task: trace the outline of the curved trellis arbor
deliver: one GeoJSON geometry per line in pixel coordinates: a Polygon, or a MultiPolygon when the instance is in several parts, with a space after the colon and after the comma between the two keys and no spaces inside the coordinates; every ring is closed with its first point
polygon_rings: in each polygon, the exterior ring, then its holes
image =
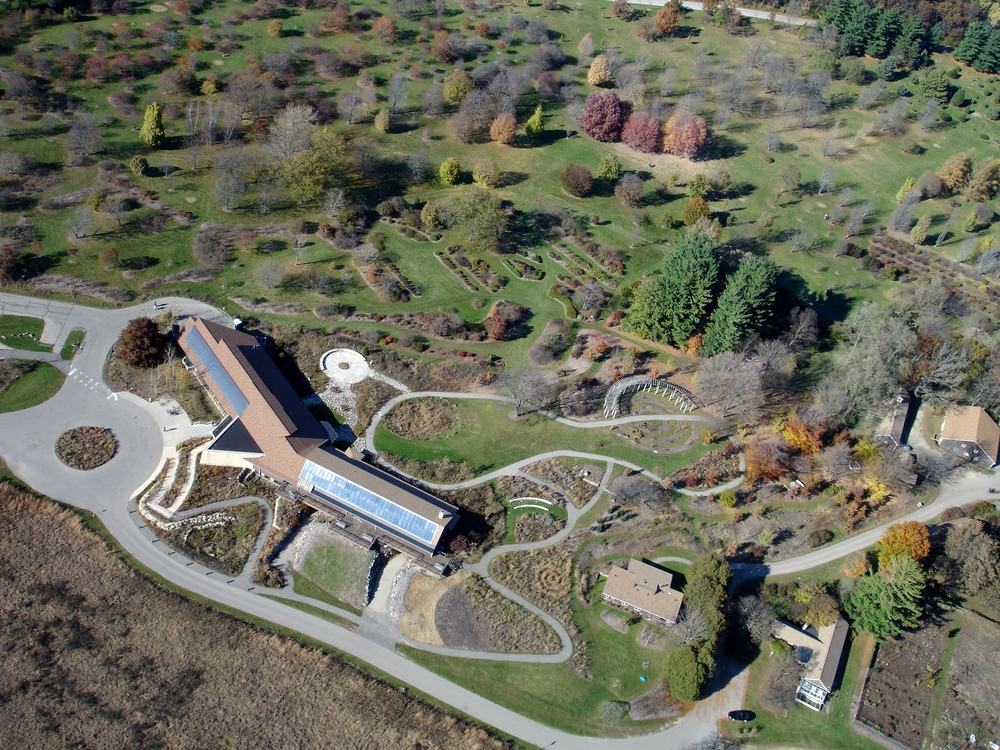
{"type": "Polygon", "coordinates": [[[604,405],[604,418],[616,418],[622,415],[622,402],[630,395],[640,392],[650,392],[656,395],[661,395],[671,403],[675,404],[681,413],[688,413],[698,408],[693,396],[686,390],[668,381],[643,375],[634,375],[622,379],[612,384],[606,395],[604,405]]]}

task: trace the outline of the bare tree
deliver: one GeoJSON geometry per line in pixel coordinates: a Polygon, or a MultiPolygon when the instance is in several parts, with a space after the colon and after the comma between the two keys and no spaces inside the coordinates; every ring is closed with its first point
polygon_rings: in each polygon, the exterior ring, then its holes
{"type": "Polygon", "coordinates": [[[942,230],[939,233],[936,239],[934,247],[938,247],[944,241],[948,234],[951,226],[958,214],[960,207],[956,205],[942,230]]]}
{"type": "Polygon", "coordinates": [[[281,285],[285,275],[280,262],[272,259],[266,260],[258,265],[255,274],[255,278],[262,287],[269,290],[274,289],[281,285]]]}
{"type": "Polygon", "coordinates": [[[757,413],[763,403],[762,382],[762,367],[760,363],[731,352],[724,352],[708,359],[702,364],[697,376],[697,388],[699,396],[703,403],[709,406],[713,406],[724,423],[730,423],[741,420],[747,420],[757,413]]]}
{"type": "Polygon", "coordinates": [[[301,260],[304,249],[308,246],[308,237],[304,234],[296,234],[292,241],[292,245],[294,252],[296,266],[297,265],[301,264],[301,260]]]}
{"type": "Polygon", "coordinates": [[[501,389],[513,400],[516,414],[520,417],[529,406],[539,406],[543,401],[547,390],[544,375],[538,370],[525,364],[505,373],[501,380],[501,389]]]}
{"type": "Polygon", "coordinates": [[[781,86],[782,82],[791,76],[791,67],[788,60],[785,56],[775,53],[771,53],[764,57],[761,64],[761,85],[765,94],[775,92],[781,86]]]}
{"type": "Polygon", "coordinates": [[[354,118],[361,103],[361,99],[360,95],[352,90],[348,90],[340,93],[337,99],[337,106],[341,117],[347,121],[348,125],[354,125],[354,118]]]}
{"type": "Polygon", "coordinates": [[[271,124],[265,144],[265,150],[270,157],[279,162],[286,160],[297,152],[305,150],[309,145],[309,136],[317,120],[317,113],[311,106],[302,104],[289,104],[280,112],[276,115],[271,124]]]}
{"type": "Polygon", "coordinates": [[[71,162],[75,164],[81,163],[90,156],[101,151],[101,134],[94,122],[88,117],[81,117],[74,122],[69,129],[66,136],[67,151],[71,162]]]}
{"type": "Polygon", "coordinates": [[[657,83],[661,96],[669,96],[672,94],[677,72],[676,68],[670,67],[663,70],[658,79],[657,83]]]}
{"type": "Polygon", "coordinates": [[[444,110],[444,100],[442,90],[442,86],[440,82],[434,81],[428,88],[422,97],[421,104],[423,112],[426,116],[433,117],[439,116],[444,110]]]}
{"type": "Polygon", "coordinates": [[[667,632],[679,647],[698,640],[711,633],[711,627],[709,621],[702,613],[700,608],[691,609],[684,607],[677,621],[667,632]]]}
{"type": "Polygon", "coordinates": [[[918,119],[921,129],[926,130],[930,130],[936,126],[938,119],[938,114],[940,107],[938,100],[931,98],[918,115],[918,119]]]}
{"type": "Polygon", "coordinates": [[[826,192],[832,192],[835,186],[834,179],[834,169],[830,166],[826,166],[821,172],[817,182],[817,194],[821,195],[826,192]]]}
{"type": "Polygon", "coordinates": [[[920,193],[915,189],[910,192],[893,212],[890,217],[889,226],[896,231],[908,231],[912,225],[914,220],[914,212],[920,200],[920,193]]]}
{"type": "Polygon", "coordinates": [[[92,209],[84,205],[76,206],[73,216],[69,222],[70,233],[74,239],[81,239],[85,238],[94,232],[96,227],[96,218],[92,209]]]}
{"type": "Polygon", "coordinates": [[[331,219],[335,218],[346,206],[344,191],[340,189],[331,189],[325,197],[323,207],[325,212],[331,219]]]}
{"type": "Polygon", "coordinates": [[[389,104],[390,114],[395,115],[408,96],[407,90],[408,78],[405,73],[400,72],[395,74],[389,79],[387,100],[389,104]]]}
{"type": "Polygon", "coordinates": [[[107,199],[104,204],[106,210],[115,217],[119,229],[123,227],[122,218],[131,208],[131,200],[122,196],[112,196],[107,199]]]}
{"type": "Polygon", "coordinates": [[[766,151],[773,152],[780,150],[782,143],[782,139],[778,133],[771,131],[764,134],[763,141],[766,151]]]}
{"type": "Polygon", "coordinates": [[[876,118],[881,127],[881,132],[889,133],[891,135],[897,135],[903,132],[909,115],[909,109],[908,100],[904,97],[900,97],[895,102],[888,110],[881,111],[877,113],[876,118]]]}
{"type": "Polygon", "coordinates": [[[223,175],[217,182],[214,191],[216,197],[222,204],[225,211],[232,211],[233,204],[246,192],[246,183],[241,179],[234,175],[223,175]]]}
{"type": "Polygon", "coordinates": [[[737,609],[743,626],[747,631],[753,643],[759,645],[769,638],[775,619],[775,613],[773,607],[761,598],[755,595],[740,597],[737,602],[737,609]]]}
{"type": "Polygon", "coordinates": [[[792,352],[798,352],[810,347],[818,340],[818,315],[813,307],[797,307],[792,310],[788,327],[783,338],[792,352]]]}
{"type": "Polygon", "coordinates": [[[747,68],[751,70],[756,70],[760,68],[767,53],[768,43],[766,39],[759,37],[752,37],[746,49],[744,57],[744,63],[747,68]]]}

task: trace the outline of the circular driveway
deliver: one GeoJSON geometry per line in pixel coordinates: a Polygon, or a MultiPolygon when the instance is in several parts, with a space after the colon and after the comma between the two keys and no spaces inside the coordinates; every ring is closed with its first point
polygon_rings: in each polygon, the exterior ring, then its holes
{"type": "Polygon", "coordinates": [[[12,472],[40,493],[92,509],[97,505],[103,508],[113,501],[125,501],[155,470],[162,456],[163,440],[161,428],[149,413],[136,404],[123,399],[115,400],[106,389],[92,390],[70,376],[53,399],[30,409],[0,415],[0,451],[12,472]],[[118,454],[107,463],[90,471],[72,469],[61,462],[55,452],[56,441],[66,430],[82,426],[109,427],[119,442],[118,454]]]}

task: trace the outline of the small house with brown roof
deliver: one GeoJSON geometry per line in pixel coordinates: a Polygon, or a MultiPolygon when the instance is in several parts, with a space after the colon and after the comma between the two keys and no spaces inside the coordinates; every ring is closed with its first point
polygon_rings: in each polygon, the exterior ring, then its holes
{"type": "Polygon", "coordinates": [[[602,596],[602,600],[649,620],[663,624],[671,624],[676,623],[683,599],[683,593],[671,588],[672,574],[662,569],[636,559],[630,559],[627,569],[615,566],[610,569],[602,596]]]}
{"type": "Polygon", "coordinates": [[[876,441],[889,445],[894,450],[899,448],[905,444],[907,435],[906,435],[912,400],[910,393],[905,390],[901,390],[886,401],[887,412],[876,430],[876,441]]]}
{"type": "Polygon", "coordinates": [[[946,413],[938,442],[941,447],[958,454],[979,465],[990,468],[997,464],[1000,451],[1000,428],[983,408],[976,406],[959,406],[949,409],[946,413]]]}
{"type": "Polygon", "coordinates": [[[799,628],[777,618],[772,628],[772,635],[790,645],[795,651],[795,659],[803,665],[804,671],[796,690],[796,701],[816,711],[822,710],[826,700],[834,688],[849,628],[845,620],[838,618],[836,622],[816,628],[805,626],[799,628]]]}
{"type": "Polygon", "coordinates": [[[371,546],[377,539],[441,571],[449,560],[435,553],[445,531],[458,520],[458,508],[363,461],[351,451],[340,451],[331,444],[327,431],[304,404],[255,336],[197,318],[188,319],[179,340],[188,368],[201,380],[225,417],[213,432],[213,440],[201,456],[202,463],[246,468],[279,484],[279,494],[294,498],[336,517],[338,529],[353,540],[371,546]]]}

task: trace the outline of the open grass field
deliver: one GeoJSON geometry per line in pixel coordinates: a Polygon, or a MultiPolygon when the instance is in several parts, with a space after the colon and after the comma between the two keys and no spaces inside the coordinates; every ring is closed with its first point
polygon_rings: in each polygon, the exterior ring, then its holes
{"type": "Polygon", "coordinates": [[[38,340],[42,336],[43,326],[43,321],[39,318],[11,315],[0,315],[0,343],[11,348],[31,351],[48,352],[52,350],[51,345],[40,344],[38,340]]]}
{"type": "Polygon", "coordinates": [[[358,549],[338,541],[331,541],[326,543],[316,544],[305,558],[301,571],[294,572],[296,592],[323,599],[314,592],[307,593],[303,588],[309,589],[308,582],[333,599],[328,602],[360,614],[365,602],[369,568],[375,554],[358,549]]]}
{"type": "MultiPolygon", "coordinates": [[[[374,137],[389,158],[416,153],[424,156],[432,172],[447,156],[459,159],[466,175],[457,187],[444,186],[435,178],[405,189],[407,201],[451,200],[465,191],[472,165],[481,158],[493,158],[507,175],[497,193],[528,214],[547,207],[565,208],[581,220],[596,214],[602,221],[589,229],[594,238],[625,253],[627,284],[656,267],[676,230],[664,228],[687,199],[685,183],[696,174],[727,170],[738,190],[711,206],[731,227],[754,222],[764,211],[775,215],[775,238],[765,250],[787,270],[782,282],[829,320],[841,319],[857,301],[896,295],[902,287],[873,277],[854,258],[831,256],[830,247],[841,232],[823,219],[835,200],[832,193],[816,195],[809,187],[826,165],[834,168],[836,190],[851,187],[855,203],[871,198],[875,216],[884,221],[904,180],[936,167],[954,152],[978,147],[980,156],[992,152],[996,126],[982,116],[995,87],[990,79],[965,68],[953,83],[969,92],[968,111],[950,108],[951,121],[925,132],[912,121],[905,136],[889,137],[876,130],[835,159],[821,156],[818,142],[835,127],[845,142],[875,115],[856,106],[857,85],[835,79],[826,93],[830,108],[813,127],[799,128],[793,119],[772,108],[766,116],[734,116],[698,161],[633,152],[620,145],[597,143],[581,133],[568,107],[545,101],[546,136],[534,144],[519,136],[512,145],[461,143],[446,133],[445,118],[422,116],[419,103],[433,76],[449,70],[428,57],[416,41],[424,35],[416,21],[395,17],[401,33],[396,45],[380,44],[364,31],[357,41],[379,57],[370,68],[382,100],[387,79],[398,70],[416,70],[390,132],[376,133],[367,112],[352,125],[337,117],[328,124],[330,131],[374,137]],[[647,176],[642,240],[632,243],[632,213],[604,188],[584,201],[569,198],[560,189],[558,175],[568,161],[596,168],[603,154],[618,153],[627,166],[647,176]],[[803,188],[777,196],[778,174],[788,163],[800,167],[803,188]],[[793,253],[784,238],[794,228],[816,237],[813,250],[793,253]],[[784,145],[764,164],[763,133],[779,132],[784,145]],[[657,197],[652,188],[676,175],[678,184],[657,197]],[[920,144],[913,154],[900,149],[908,137],[920,144]]],[[[173,94],[145,70],[127,85],[138,113],[152,98],[176,107],[176,116],[165,121],[165,146],[151,150],[138,143],[136,115],[119,113],[106,97],[121,87],[112,82],[73,81],[73,93],[102,126],[103,157],[124,162],[137,153],[149,159],[150,171],[133,179],[171,208],[194,212],[196,220],[189,228],[172,222],[154,237],[140,230],[136,221],[150,209],[132,211],[119,229],[113,218],[100,212],[100,226],[86,240],[69,242],[66,225],[73,209],[42,212],[31,202],[3,214],[5,225],[22,213],[30,217],[42,242],[44,265],[51,271],[113,284],[137,293],[143,282],[196,267],[190,248],[199,223],[252,227],[298,219],[328,221],[317,204],[278,197],[270,214],[257,213],[254,197],[248,193],[226,212],[213,194],[222,146],[184,148],[187,100],[207,105],[207,96],[173,94]],[[97,250],[111,244],[123,261],[108,271],[97,260],[97,250]],[[147,269],[133,268],[135,258],[147,259],[147,269]]],[[[609,17],[601,4],[591,3],[553,12],[536,5],[518,9],[527,21],[542,20],[570,58],[566,78],[584,94],[592,92],[574,48],[585,31],[592,31],[599,51],[618,46],[629,60],[641,49],[650,57],[643,75],[651,96],[663,70],[673,68],[677,75],[664,100],[670,107],[697,89],[707,67],[718,80],[735,71],[752,42],[764,38],[768,50],[808,69],[818,48],[791,30],[769,30],[767,22],[756,22],[757,35],[734,37],[692,12],[683,20],[689,36],[640,45],[631,25],[609,17]]],[[[463,229],[449,229],[440,243],[415,242],[384,226],[386,254],[421,293],[403,307],[429,311],[452,307],[468,321],[482,318],[484,301],[501,296],[527,306],[536,314],[521,339],[500,346],[506,356],[521,356],[547,318],[562,314],[561,304],[547,296],[548,281],[563,270],[540,251],[546,281],[519,281],[498,258],[476,254],[509,282],[499,295],[465,289],[432,255],[446,245],[465,242],[463,229]]],[[[290,246],[265,257],[250,248],[205,283],[179,282],[173,289],[208,295],[232,312],[240,312],[229,296],[301,304],[304,312],[286,319],[317,326],[309,311],[330,297],[292,284],[269,290],[258,283],[254,271],[265,260],[278,262],[289,275],[317,269],[342,280],[334,296],[341,305],[378,314],[398,310],[398,304],[380,301],[350,268],[349,255],[312,236],[297,265],[290,246]]],[[[349,34],[303,32],[324,18],[325,9],[288,9],[281,37],[266,34],[267,19],[240,22],[236,49],[222,55],[209,42],[204,50],[185,50],[201,79],[211,73],[225,79],[269,54],[291,52],[294,81],[326,102],[357,88],[351,76],[333,80],[319,75],[311,62],[316,54],[354,43],[349,34]]],[[[95,165],[61,169],[66,149],[60,127],[48,132],[35,114],[6,109],[11,131],[3,148],[34,157],[40,166],[60,171],[60,183],[45,196],[65,194],[95,183],[95,165]]],[[[114,19],[110,16],[37,29],[35,38],[40,45],[67,44],[76,28],[107,32],[114,19]]],[[[500,60],[521,66],[535,49],[517,34],[505,50],[493,42],[477,62],[500,60]]],[[[234,6],[225,2],[198,12],[198,21],[216,40],[234,6]]],[[[944,197],[924,202],[917,213],[933,215],[932,237],[952,212],[944,197]]],[[[175,14],[158,12],[141,2],[134,13],[138,31],[175,14]]],[[[454,6],[443,17],[448,30],[467,33],[474,20],[454,6]]],[[[912,117],[925,104],[918,88],[906,77],[894,83],[908,91],[912,117]]],[[[112,41],[109,53],[159,49],[136,36],[132,42],[112,41]]],[[[956,228],[938,251],[952,258],[965,234],[956,228]]],[[[476,20],[495,20],[503,27],[509,7],[482,10],[476,20]]],[[[518,108],[519,124],[533,108],[538,97],[531,91],[518,108]]],[[[715,107],[708,96],[701,108],[710,120],[715,107]]],[[[936,64],[952,67],[949,55],[934,55],[936,64]]],[[[177,49],[166,56],[171,64],[182,52],[177,49]]],[[[9,54],[0,63],[13,65],[9,54]]]]}
{"type": "Polygon", "coordinates": [[[446,457],[455,462],[466,461],[476,475],[482,474],[543,452],[561,449],[595,453],[635,463],[662,477],[676,469],[694,462],[711,447],[697,443],[683,453],[661,456],[627,444],[611,432],[598,428],[590,429],[574,427],[555,422],[541,415],[529,414],[518,419],[512,418],[513,408],[510,404],[486,400],[461,399],[454,402],[460,416],[460,428],[443,439],[407,440],[391,433],[381,422],[376,432],[375,445],[379,451],[428,462],[441,460],[446,457]]]}
{"type": "Polygon", "coordinates": [[[28,371],[19,377],[0,393],[0,413],[16,411],[29,408],[45,402],[59,391],[65,380],[65,375],[57,368],[47,363],[41,362],[32,362],[28,371]]]}
{"type": "Polygon", "coordinates": [[[0,491],[0,545],[5,553],[4,572],[8,594],[0,603],[5,626],[0,636],[6,657],[0,667],[0,689],[6,697],[0,740],[2,747],[60,747],[94,745],[109,750],[140,747],[203,748],[208,736],[235,750],[300,745],[391,749],[417,745],[435,750],[463,747],[497,750],[514,746],[465,721],[458,720],[335,657],[194,602],[161,587],[121,562],[77,516],[51,502],[30,497],[5,486],[0,491]],[[280,714],[291,700],[300,708],[277,724],[259,719],[280,714]]]}

